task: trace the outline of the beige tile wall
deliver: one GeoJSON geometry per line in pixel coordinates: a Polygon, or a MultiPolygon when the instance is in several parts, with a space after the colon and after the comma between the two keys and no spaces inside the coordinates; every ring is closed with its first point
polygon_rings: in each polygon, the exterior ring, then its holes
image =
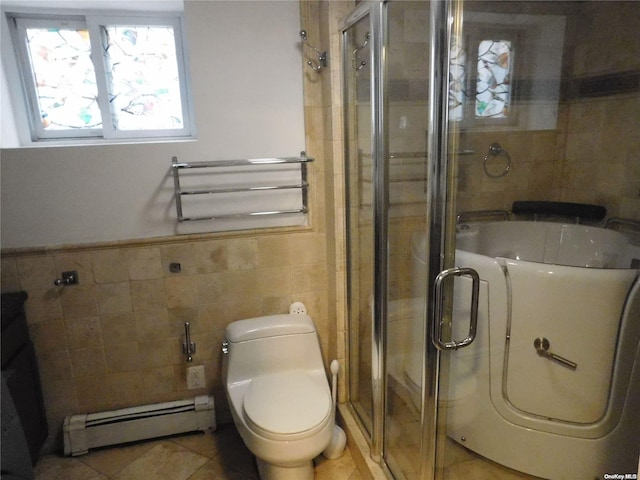
{"type": "MultiPolygon", "coordinates": [[[[457,212],[500,209],[510,211],[514,200],[560,200],[563,167],[558,145],[558,132],[554,130],[548,131],[518,131],[464,132],[461,137],[461,145],[463,149],[473,151],[472,154],[459,157],[457,173],[457,212]],[[496,142],[508,153],[511,160],[511,166],[508,174],[500,178],[492,178],[486,175],[483,168],[483,160],[489,149],[489,145],[496,142]]],[[[502,155],[494,157],[490,156],[488,166],[489,171],[495,175],[502,172],[506,165],[506,157],[502,155]]]]}
{"type": "Polygon", "coordinates": [[[338,398],[341,403],[346,401],[346,295],[345,207],[344,196],[343,122],[342,113],[340,21],[353,9],[355,1],[300,1],[301,15],[301,27],[307,31],[310,44],[327,51],[328,66],[319,72],[314,72],[303,62],[305,85],[305,109],[307,143],[308,149],[322,151],[322,172],[324,183],[323,204],[327,242],[327,292],[329,299],[329,317],[330,357],[340,361],[340,371],[338,379],[338,398]]]}
{"type": "Polygon", "coordinates": [[[2,291],[24,290],[29,293],[26,308],[30,331],[37,353],[51,435],[46,445],[49,450],[59,448],[62,421],[65,415],[98,411],[185,398],[212,391],[216,398],[216,408],[222,418],[229,418],[220,379],[221,357],[220,348],[225,326],[234,320],[267,314],[286,313],[292,301],[303,301],[317,324],[326,360],[330,349],[327,300],[326,240],[324,234],[310,230],[278,234],[238,235],[224,238],[166,239],[161,242],[104,248],[77,247],[41,253],[5,254],[2,259],[2,291]],[[186,390],[186,363],[182,345],[185,321],[190,321],[192,338],[198,346],[192,365],[205,365],[206,388],[190,391],[186,390]],[[78,286],[56,287],[52,282],[66,270],[77,270],[80,282],[78,286]],[[169,263],[181,263],[181,273],[170,273],[169,263]]]}
{"type": "MultiPolygon", "coordinates": [[[[566,107],[566,125],[563,130],[565,148],[563,160],[564,176],[561,199],[569,201],[588,201],[605,205],[610,215],[640,220],[640,123],[640,92],[593,98],[573,99],[566,107]]],[[[640,37],[638,33],[638,19],[640,15],[640,2],[590,2],[584,5],[580,20],[577,24],[571,70],[573,77],[577,78],[640,70],[640,37]],[[611,35],[613,29],[617,34],[611,35]]]]}
{"type": "MultiPolygon", "coordinates": [[[[462,148],[473,150],[476,154],[460,158],[458,174],[458,210],[510,209],[513,200],[545,200],[602,204],[608,209],[608,215],[640,220],[640,115],[640,92],[591,98],[572,98],[561,103],[557,129],[552,131],[516,131],[466,132],[462,134],[461,143],[462,148]],[[499,142],[511,157],[513,166],[507,176],[497,179],[487,178],[482,169],[482,160],[492,142],[499,142]]],[[[637,33],[640,2],[590,2],[576,6],[577,10],[569,17],[565,72],[568,80],[594,76],[640,70],[640,37],[637,33]],[[613,24],[617,35],[609,35],[613,24]]]]}
{"type": "Polygon", "coordinates": [[[638,112],[640,108],[640,94],[593,99],[574,100],[569,106],[564,163],[564,176],[561,199],[571,201],[589,202],[605,205],[610,216],[640,220],[640,123],[638,112]]]}

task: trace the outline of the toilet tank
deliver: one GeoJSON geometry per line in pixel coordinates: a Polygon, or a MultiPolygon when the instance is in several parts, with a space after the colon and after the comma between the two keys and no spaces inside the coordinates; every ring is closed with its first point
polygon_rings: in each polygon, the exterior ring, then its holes
{"type": "Polygon", "coordinates": [[[309,315],[293,314],[284,314],[259,317],[233,322],[227,326],[225,333],[225,345],[223,349],[223,372],[227,383],[242,382],[260,375],[296,370],[303,370],[324,375],[324,368],[315,324],[309,315]]]}

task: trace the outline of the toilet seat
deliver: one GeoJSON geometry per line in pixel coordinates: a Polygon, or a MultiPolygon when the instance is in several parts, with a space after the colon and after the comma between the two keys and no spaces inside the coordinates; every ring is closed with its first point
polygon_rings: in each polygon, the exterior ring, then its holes
{"type": "Polygon", "coordinates": [[[322,382],[326,383],[326,379],[320,375],[316,379],[304,371],[291,371],[282,373],[258,376],[252,380],[245,393],[243,400],[243,413],[247,423],[250,428],[266,438],[277,440],[292,440],[310,436],[322,429],[331,418],[331,397],[327,388],[322,382]]]}

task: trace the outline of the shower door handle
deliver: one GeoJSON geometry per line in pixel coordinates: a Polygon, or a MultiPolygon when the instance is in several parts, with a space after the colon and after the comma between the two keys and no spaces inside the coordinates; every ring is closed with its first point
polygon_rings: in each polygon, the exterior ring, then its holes
{"type": "Polygon", "coordinates": [[[440,350],[456,350],[467,346],[473,342],[476,336],[477,326],[479,293],[480,279],[478,272],[471,268],[465,268],[455,267],[443,271],[435,278],[434,295],[434,316],[433,343],[436,348],[440,350]],[[472,289],[469,328],[467,337],[460,341],[445,341],[442,339],[444,315],[445,280],[451,277],[459,277],[462,276],[469,276],[472,280],[472,289]]]}

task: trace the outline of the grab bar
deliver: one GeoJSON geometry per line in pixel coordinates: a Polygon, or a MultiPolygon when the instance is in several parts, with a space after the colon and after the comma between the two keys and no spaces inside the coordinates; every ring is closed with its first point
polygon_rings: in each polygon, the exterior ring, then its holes
{"type": "Polygon", "coordinates": [[[632,231],[640,233],[640,221],[628,219],[617,217],[610,217],[605,223],[604,228],[626,231],[632,231]]]}
{"type": "Polygon", "coordinates": [[[506,221],[510,220],[510,213],[505,210],[483,210],[479,211],[473,211],[463,212],[457,215],[456,220],[456,224],[466,223],[472,221],[477,221],[481,219],[490,218],[501,219],[506,221]]]}
{"type": "Polygon", "coordinates": [[[213,220],[289,214],[308,214],[308,200],[307,163],[315,161],[303,151],[299,157],[262,158],[196,162],[178,162],[177,156],[172,157],[172,163],[171,167],[173,175],[177,218],[179,222],[205,220],[213,220]],[[203,188],[183,190],[180,183],[180,170],[228,167],[254,167],[274,165],[282,165],[285,164],[301,164],[301,179],[300,183],[276,185],[249,185],[233,187],[203,188]],[[289,189],[301,189],[301,207],[296,209],[275,209],[271,210],[211,215],[191,216],[184,216],[182,196],[211,195],[226,193],[232,193],[285,190],[289,189]]]}
{"type": "MultiPolygon", "coordinates": [[[[412,158],[427,158],[427,152],[423,151],[411,151],[409,152],[395,152],[389,153],[389,159],[412,158]]],[[[470,155],[475,153],[475,150],[466,149],[462,149],[455,152],[456,155],[470,155]]],[[[360,155],[364,158],[371,158],[371,153],[366,153],[360,152],[360,155]]]]}

